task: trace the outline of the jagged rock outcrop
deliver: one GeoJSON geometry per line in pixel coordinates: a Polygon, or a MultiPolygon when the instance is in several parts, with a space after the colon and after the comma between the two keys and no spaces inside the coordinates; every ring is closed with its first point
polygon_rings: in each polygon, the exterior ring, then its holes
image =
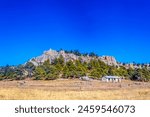
{"type": "MultiPolygon", "coordinates": [[[[41,64],[45,61],[49,59],[51,64],[55,59],[60,57],[60,55],[63,56],[63,57],[65,61],[66,62],[70,60],[75,61],[73,60],[78,60],[79,58],[82,59],[83,62],[90,62],[90,60],[95,59],[95,57],[87,56],[89,55],[85,56],[78,56],[72,53],[64,53],[66,52],[62,50],[60,51],[59,52],[51,49],[47,51],[44,51],[44,53],[42,55],[31,59],[30,62],[31,62],[36,66],[40,65],[41,64]]],[[[114,65],[116,66],[117,64],[116,59],[114,57],[110,56],[104,56],[96,58],[99,59],[105,63],[109,65],[114,65]]]]}
{"type": "Polygon", "coordinates": [[[66,62],[70,60],[73,61],[80,59],[83,61],[81,62],[87,62],[87,63],[96,58],[97,59],[101,60],[102,61],[106,64],[110,66],[119,66],[117,67],[123,66],[127,69],[131,68],[134,69],[140,69],[144,67],[147,67],[145,68],[150,69],[150,64],[141,64],[125,63],[127,64],[116,62],[118,61],[114,58],[116,57],[110,56],[106,56],[92,57],[88,55],[86,56],[78,56],[72,53],[66,53],[64,50],[58,51],[50,49],[51,50],[45,51],[44,52],[42,55],[31,59],[30,62],[31,62],[36,66],[41,65],[45,61],[49,59],[51,64],[55,59],[61,57],[59,56],[63,56],[63,57],[65,61],[66,62]]]}
{"type": "Polygon", "coordinates": [[[106,64],[112,66],[112,65],[117,66],[118,65],[116,59],[114,57],[110,56],[103,56],[99,58],[106,64]]]}

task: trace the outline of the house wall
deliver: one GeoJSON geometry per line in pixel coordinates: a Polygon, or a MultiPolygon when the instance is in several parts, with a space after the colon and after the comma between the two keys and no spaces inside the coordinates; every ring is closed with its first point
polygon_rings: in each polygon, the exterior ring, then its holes
{"type": "Polygon", "coordinates": [[[115,78],[107,78],[103,77],[102,80],[104,82],[121,82],[121,79],[115,78]]]}

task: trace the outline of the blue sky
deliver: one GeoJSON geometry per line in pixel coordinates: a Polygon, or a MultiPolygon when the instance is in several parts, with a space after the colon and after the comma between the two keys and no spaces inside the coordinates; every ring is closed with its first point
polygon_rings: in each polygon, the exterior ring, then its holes
{"type": "Polygon", "coordinates": [[[50,48],[58,50],[61,48],[69,50],[73,49],[77,49],[83,52],[89,52],[93,51],[100,55],[110,55],[115,56],[118,61],[125,62],[137,62],[144,63],[150,62],[150,8],[150,4],[149,0],[0,0],[0,62],[0,66],[8,64],[13,65],[21,64],[33,57],[40,55],[44,50],[48,50],[50,48]]]}

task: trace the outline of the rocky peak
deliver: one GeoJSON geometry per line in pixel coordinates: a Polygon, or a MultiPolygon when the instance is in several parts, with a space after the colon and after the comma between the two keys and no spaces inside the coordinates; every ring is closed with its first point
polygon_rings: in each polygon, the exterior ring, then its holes
{"type": "MultiPolygon", "coordinates": [[[[78,56],[72,53],[65,53],[65,52],[64,50],[58,51],[60,52],[51,49],[47,51],[43,51],[45,52],[40,56],[36,57],[35,58],[30,60],[30,62],[31,62],[35,65],[37,66],[45,62],[45,61],[49,59],[50,61],[50,63],[54,61],[54,59],[59,58],[60,56],[60,55],[64,57],[65,62],[69,61],[70,60],[74,61],[75,60],[79,60],[77,59],[81,58],[83,62],[88,62],[93,59],[95,59],[95,57],[91,57],[87,55],[88,56],[78,56]]],[[[117,65],[116,59],[114,57],[110,56],[104,56],[100,57],[100,56],[96,59],[99,59],[105,63],[112,66],[113,65],[117,66],[115,65],[117,65]]]]}
{"type": "Polygon", "coordinates": [[[52,55],[53,56],[58,54],[58,52],[54,50],[50,49],[48,51],[44,51],[44,54],[47,55],[52,55]]]}

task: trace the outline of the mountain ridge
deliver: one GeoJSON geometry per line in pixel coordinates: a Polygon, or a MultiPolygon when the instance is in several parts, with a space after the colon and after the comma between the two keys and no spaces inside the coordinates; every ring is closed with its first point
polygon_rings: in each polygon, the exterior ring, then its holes
{"type": "Polygon", "coordinates": [[[43,54],[39,56],[35,57],[34,57],[28,61],[32,63],[36,66],[40,65],[45,62],[45,61],[49,59],[50,63],[52,63],[55,59],[60,57],[61,55],[65,60],[65,62],[68,62],[70,60],[72,61],[80,59],[84,62],[90,62],[90,60],[97,59],[101,60],[101,61],[110,66],[116,66],[118,67],[123,66],[127,69],[131,68],[135,69],[136,68],[141,68],[146,66],[149,70],[150,68],[150,64],[145,64],[147,63],[143,64],[129,63],[118,62],[114,56],[105,55],[101,56],[99,56],[94,53],[88,53],[82,54],[78,51],[77,50],[73,51],[68,51],[62,50],[58,51],[50,49],[48,50],[43,52],[43,54]],[[77,55],[74,54],[76,51],[77,55]]]}
{"type": "Polygon", "coordinates": [[[116,58],[112,56],[99,56],[94,53],[86,53],[82,54],[78,51],[77,50],[73,51],[68,51],[62,50],[58,51],[50,49],[51,50],[45,51],[44,51],[42,55],[33,58],[28,61],[24,64],[16,66],[9,66],[9,65],[2,67],[0,67],[0,80],[19,80],[27,78],[31,78],[35,80],[52,80],[60,78],[80,78],[86,76],[87,76],[93,79],[100,79],[104,76],[119,76],[123,78],[132,80],[149,81],[150,79],[150,65],[148,64],[138,64],[132,63],[128,64],[117,62],[116,58]]]}

